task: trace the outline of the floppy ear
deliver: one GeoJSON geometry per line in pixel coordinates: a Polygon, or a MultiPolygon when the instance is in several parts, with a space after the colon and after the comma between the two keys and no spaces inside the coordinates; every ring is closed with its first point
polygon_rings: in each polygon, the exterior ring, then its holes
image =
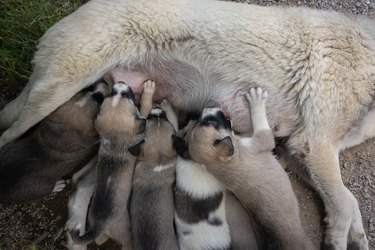
{"type": "Polygon", "coordinates": [[[139,156],[141,152],[141,148],[142,144],[146,141],[144,139],[137,144],[128,148],[128,151],[134,156],[139,156]]]}
{"type": "Polygon", "coordinates": [[[190,159],[190,154],[189,156],[188,148],[184,139],[184,138],[178,136],[172,135],[173,145],[173,146],[176,151],[182,158],[186,159],[190,159]]]}
{"type": "Polygon", "coordinates": [[[222,161],[226,162],[230,160],[230,158],[234,153],[234,147],[230,136],[228,136],[222,139],[218,140],[217,140],[213,143],[214,147],[218,150],[219,154],[219,159],[222,161]]]}

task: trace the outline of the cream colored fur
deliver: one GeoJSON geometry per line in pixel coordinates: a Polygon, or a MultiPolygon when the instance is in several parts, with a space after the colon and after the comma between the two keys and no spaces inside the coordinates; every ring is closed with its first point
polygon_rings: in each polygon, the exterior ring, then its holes
{"type": "Polygon", "coordinates": [[[297,200],[293,192],[288,176],[271,153],[275,145],[273,137],[267,121],[264,102],[267,95],[260,88],[250,90],[250,94],[245,95],[250,104],[250,109],[254,131],[253,137],[247,138],[242,138],[233,134],[232,130],[221,127],[219,122],[217,126],[211,125],[205,125],[204,119],[208,116],[217,116],[221,109],[205,109],[201,117],[202,121],[192,130],[189,140],[189,152],[193,160],[206,165],[207,170],[228,188],[241,202],[249,216],[253,217],[262,232],[262,244],[261,249],[314,249],[313,245],[302,227],[299,215],[297,200]]]}
{"type": "Polygon", "coordinates": [[[324,242],[336,249],[346,249],[348,233],[349,243],[357,245],[361,249],[369,249],[360,217],[360,212],[355,198],[343,184],[340,174],[338,153],[341,148],[359,143],[375,134],[373,127],[375,116],[370,114],[374,105],[375,63],[375,21],[364,17],[348,17],[337,12],[297,8],[264,7],[219,1],[183,0],[158,0],[154,1],[138,0],[92,0],[48,30],[41,39],[34,60],[34,70],[24,91],[0,113],[0,127],[5,130],[0,139],[0,147],[18,137],[70,98],[81,89],[100,78],[115,67],[142,72],[158,83],[156,95],[167,99],[180,110],[193,111],[201,110],[207,105],[219,103],[232,118],[235,130],[242,132],[251,131],[249,116],[238,95],[252,87],[259,86],[268,91],[270,97],[266,103],[271,128],[276,136],[290,136],[288,144],[289,151],[298,156],[310,172],[312,181],[324,201],[328,223],[324,242]]]}

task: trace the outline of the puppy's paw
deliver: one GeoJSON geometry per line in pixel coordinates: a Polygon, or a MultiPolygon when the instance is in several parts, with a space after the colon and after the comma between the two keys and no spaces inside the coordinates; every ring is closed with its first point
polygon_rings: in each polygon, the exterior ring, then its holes
{"type": "Polygon", "coordinates": [[[149,95],[153,95],[155,91],[155,82],[150,80],[149,80],[145,82],[144,85],[143,96],[144,94],[149,95]]]}
{"type": "Polygon", "coordinates": [[[169,101],[165,99],[163,99],[159,106],[166,112],[172,112],[173,110],[173,108],[169,101]]]}
{"type": "Polygon", "coordinates": [[[57,181],[53,190],[52,193],[61,192],[66,186],[67,185],[65,180],[61,180],[57,181]]]}
{"type": "Polygon", "coordinates": [[[267,100],[268,94],[265,90],[264,92],[260,87],[256,88],[251,88],[248,93],[245,94],[245,96],[251,107],[256,106],[264,105],[266,98],[267,100]]]}
{"type": "Polygon", "coordinates": [[[82,225],[79,221],[78,219],[73,216],[74,217],[72,217],[66,222],[65,226],[65,230],[70,232],[77,231],[79,232],[82,227],[82,225]]]}

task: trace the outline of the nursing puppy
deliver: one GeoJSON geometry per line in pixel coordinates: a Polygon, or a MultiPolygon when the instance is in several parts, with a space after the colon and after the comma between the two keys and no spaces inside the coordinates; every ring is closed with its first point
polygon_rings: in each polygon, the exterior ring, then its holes
{"type": "MultiPolygon", "coordinates": [[[[87,244],[93,241],[100,245],[110,238],[121,244],[123,249],[131,249],[131,242],[130,221],[127,207],[132,185],[132,179],[136,158],[129,152],[130,148],[137,144],[142,140],[145,127],[145,119],[141,118],[137,108],[134,103],[134,96],[130,87],[124,84],[114,84],[111,96],[106,98],[103,103],[95,123],[95,127],[100,135],[100,144],[97,167],[97,182],[95,191],[89,213],[89,219],[92,225],[90,231],[80,237],[78,231],[72,232],[73,241],[78,243],[87,244]]],[[[148,99],[152,102],[152,98],[148,99]]]]}
{"type": "Polygon", "coordinates": [[[211,174],[206,169],[205,165],[192,160],[188,151],[188,142],[192,130],[198,121],[192,119],[185,128],[179,132],[184,135],[184,140],[176,141],[175,145],[176,149],[180,156],[177,161],[176,168],[175,199],[175,223],[180,249],[249,249],[253,250],[258,249],[258,245],[255,233],[252,227],[253,223],[237,198],[219,181],[211,174]]]}
{"type": "Polygon", "coordinates": [[[220,105],[233,121],[233,129],[238,133],[251,132],[249,113],[238,94],[248,91],[251,87],[260,86],[271,94],[266,103],[270,125],[275,136],[290,138],[287,142],[288,151],[299,159],[307,169],[315,189],[320,193],[325,205],[327,228],[324,241],[326,245],[336,249],[346,249],[348,243],[360,249],[369,249],[357,201],[350,191],[343,184],[339,170],[338,152],[342,149],[358,144],[375,135],[374,87],[375,83],[375,21],[362,16],[346,16],[337,12],[298,8],[266,7],[220,1],[183,0],[129,1],[119,1],[92,0],[48,30],[40,40],[34,59],[34,70],[24,91],[0,113],[0,128],[5,130],[0,139],[0,147],[18,137],[69,99],[80,90],[105,75],[111,75],[115,82],[122,80],[130,84],[136,95],[142,93],[142,85],[145,79],[153,79],[158,82],[155,101],[167,98],[176,109],[187,111],[199,111],[211,104],[220,105]]]}
{"type": "MultiPolygon", "coordinates": [[[[186,143],[180,140],[175,142],[175,147],[179,155],[176,166],[176,179],[174,197],[175,195],[175,222],[178,241],[180,249],[231,249],[231,240],[229,228],[226,217],[226,212],[225,205],[226,197],[225,186],[209,173],[204,165],[191,160],[188,152],[186,143]]],[[[186,129],[186,138],[189,138],[191,130],[195,126],[196,121],[190,121],[186,129]]]]}
{"type": "Polygon", "coordinates": [[[61,191],[65,185],[65,181],[60,179],[82,167],[97,153],[98,147],[98,136],[94,126],[94,120],[104,96],[107,91],[107,86],[103,82],[98,84],[80,92],[38,124],[21,138],[8,144],[0,150],[0,202],[5,201],[12,201],[17,202],[38,199],[49,194],[54,191],[61,191]]]}
{"type": "Polygon", "coordinates": [[[138,155],[138,159],[135,169],[133,180],[133,186],[130,205],[130,213],[133,237],[133,245],[134,249],[179,249],[174,227],[174,219],[173,221],[174,209],[173,184],[175,180],[175,171],[177,154],[173,146],[176,131],[170,120],[176,121],[177,119],[172,108],[165,101],[162,106],[163,109],[157,108],[152,110],[147,120],[144,141],[140,143],[134,152],[138,155]]]}
{"type": "Polygon", "coordinates": [[[269,249],[314,249],[310,240],[306,235],[300,221],[299,216],[298,204],[287,175],[274,157],[271,152],[275,145],[271,130],[268,124],[264,104],[266,95],[259,87],[257,90],[251,89],[250,94],[246,95],[251,107],[251,114],[254,133],[251,138],[241,138],[234,135],[230,125],[230,121],[225,118],[221,110],[217,108],[205,109],[198,123],[191,133],[189,140],[189,152],[193,160],[205,164],[207,169],[211,173],[236,195],[248,212],[252,216],[264,235],[262,248],[269,249]]]}

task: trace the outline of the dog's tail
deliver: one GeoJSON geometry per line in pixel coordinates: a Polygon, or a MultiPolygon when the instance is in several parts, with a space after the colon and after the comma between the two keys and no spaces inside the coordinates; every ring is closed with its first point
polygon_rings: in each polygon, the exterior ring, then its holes
{"type": "Polygon", "coordinates": [[[85,233],[85,234],[81,236],[79,234],[81,233],[77,230],[74,230],[70,232],[71,237],[74,242],[80,244],[87,244],[85,245],[92,243],[99,235],[101,231],[98,227],[94,227],[89,231],[85,233]]]}

